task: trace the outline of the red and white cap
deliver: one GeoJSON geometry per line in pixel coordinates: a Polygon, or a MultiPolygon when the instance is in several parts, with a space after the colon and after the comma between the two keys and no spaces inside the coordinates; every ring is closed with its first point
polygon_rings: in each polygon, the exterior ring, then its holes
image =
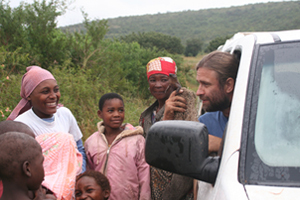
{"type": "Polygon", "coordinates": [[[149,77],[154,74],[164,74],[169,76],[170,73],[175,74],[177,73],[177,67],[175,62],[172,58],[168,57],[157,57],[159,58],[152,59],[152,60],[148,62],[147,67],[147,78],[149,81],[149,77]]]}

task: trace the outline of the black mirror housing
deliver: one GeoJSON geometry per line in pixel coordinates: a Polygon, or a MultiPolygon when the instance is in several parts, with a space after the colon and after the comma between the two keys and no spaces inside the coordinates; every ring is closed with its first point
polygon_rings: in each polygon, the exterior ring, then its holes
{"type": "Polygon", "coordinates": [[[208,155],[208,132],[206,126],[199,122],[176,120],[172,120],[168,121],[163,121],[157,122],[153,125],[152,125],[146,138],[145,155],[146,161],[149,165],[168,171],[202,180],[201,179],[201,166],[203,162],[208,155]]]}

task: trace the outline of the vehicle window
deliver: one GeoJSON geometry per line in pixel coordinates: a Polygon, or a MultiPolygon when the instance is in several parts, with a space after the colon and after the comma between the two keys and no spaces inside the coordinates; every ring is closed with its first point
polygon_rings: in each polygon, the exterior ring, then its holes
{"type": "Polygon", "coordinates": [[[245,110],[243,125],[243,130],[239,168],[239,181],[245,184],[253,184],[291,186],[300,186],[300,160],[298,154],[300,151],[300,89],[299,85],[300,75],[300,41],[285,42],[271,44],[257,45],[252,59],[245,110]]]}
{"type": "Polygon", "coordinates": [[[280,48],[270,49],[264,53],[264,57],[262,61],[262,69],[259,90],[257,113],[254,138],[256,150],[261,160],[266,164],[270,166],[300,166],[299,154],[295,152],[300,152],[300,89],[299,85],[300,77],[300,64],[299,47],[292,46],[292,47],[285,46],[280,48]]]}

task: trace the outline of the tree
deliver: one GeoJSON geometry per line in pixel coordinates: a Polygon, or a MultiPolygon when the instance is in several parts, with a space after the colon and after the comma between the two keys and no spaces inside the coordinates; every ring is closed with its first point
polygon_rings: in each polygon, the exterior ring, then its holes
{"type": "Polygon", "coordinates": [[[156,47],[157,49],[161,51],[165,50],[173,54],[182,54],[184,50],[184,48],[182,44],[180,39],[174,36],[172,36],[156,32],[146,32],[140,33],[140,32],[137,34],[133,32],[134,33],[125,36],[121,36],[120,39],[128,43],[135,42],[139,43],[143,48],[152,48],[156,47]]]}
{"type": "Polygon", "coordinates": [[[78,65],[84,68],[88,67],[90,62],[94,62],[98,60],[100,56],[101,46],[102,40],[103,42],[104,37],[108,30],[107,20],[96,20],[90,21],[87,14],[82,11],[84,18],[84,23],[83,21],[84,28],[79,32],[74,32],[74,34],[68,34],[69,39],[71,48],[71,57],[73,64],[78,65]]]}
{"type": "Polygon", "coordinates": [[[69,46],[66,43],[66,36],[57,26],[56,18],[64,13],[67,7],[66,6],[67,0],[44,0],[40,1],[36,0],[31,4],[22,2],[17,8],[12,9],[4,0],[0,0],[0,46],[5,46],[5,51],[10,52],[15,52],[17,49],[20,54],[28,54],[28,61],[21,64],[26,65],[38,65],[44,68],[48,68],[49,66],[63,62],[66,58],[69,46]]]}
{"type": "Polygon", "coordinates": [[[227,39],[231,38],[232,36],[230,35],[228,35],[224,37],[218,37],[210,41],[208,46],[206,47],[205,52],[208,53],[212,51],[217,50],[219,46],[225,43],[227,39]]]}
{"type": "Polygon", "coordinates": [[[27,33],[27,37],[29,44],[29,49],[27,49],[32,57],[32,63],[39,65],[46,68],[54,64],[61,63],[65,59],[67,51],[66,50],[67,48],[65,35],[57,27],[56,18],[61,15],[64,11],[65,7],[63,1],[56,0],[52,0],[48,3],[44,0],[40,2],[36,0],[31,4],[24,4],[24,12],[25,26],[27,33]]]}
{"type": "Polygon", "coordinates": [[[200,39],[196,38],[192,38],[194,39],[187,40],[186,43],[187,45],[186,46],[184,55],[187,56],[191,56],[195,57],[199,52],[200,51],[201,51],[203,43],[200,39]]]}
{"type": "Polygon", "coordinates": [[[6,51],[13,51],[17,49],[18,47],[22,46],[26,46],[27,42],[25,32],[25,27],[23,26],[24,22],[23,13],[23,9],[19,7],[14,9],[13,9],[8,5],[9,4],[4,2],[4,0],[0,0],[0,46],[5,46],[6,51]]]}

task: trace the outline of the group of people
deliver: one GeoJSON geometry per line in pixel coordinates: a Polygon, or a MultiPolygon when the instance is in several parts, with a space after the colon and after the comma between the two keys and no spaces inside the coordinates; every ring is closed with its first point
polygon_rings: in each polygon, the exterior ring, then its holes
{"type": "MultiPolygon", "coordinates": [[[[170,57],[161,57],[151,60],[147,65],[147,77],[150,91],[156,101],[141,114],[138,127],[124,122],[125,106],[122,97],[115,93],[109,93],[102,95],[99,101],[99,109],[97,113],[101,121],[97,123],[97,131],[89,136],[85,142],[82,141],[82,134],[73,115],[70,110],[59,103],[60,93],[58,84],[50,72],[37,66],[28,67],[22,79],[21,92],[21,100],[6,121],[0,123],[0,199],[88,199],[146,199],[194,199],[195,192],[193,179],[162,170],[148,165],[145,160],[144,145],[149,129],[155,122],[163,120],[176,120],[175,114],[179,112],[183,113],[190,109],[187,104],[188,99],[180,95],[186,88],[175,91],[174,87],[170,87],[171,82],[170,74],[176,75],[177,71],[176,63],[170,57]]],[[[203,109],[207,112],[199,117],[199,121],[207,126],[209,134],[209,152],[217,152],[220,148],[223,133],[228,119],[238,65],[238,59],[232,54],[216,51],[204,57],[197,65],[197,79],[199,86],[196,94],[202,99],[203,109]]]]}

